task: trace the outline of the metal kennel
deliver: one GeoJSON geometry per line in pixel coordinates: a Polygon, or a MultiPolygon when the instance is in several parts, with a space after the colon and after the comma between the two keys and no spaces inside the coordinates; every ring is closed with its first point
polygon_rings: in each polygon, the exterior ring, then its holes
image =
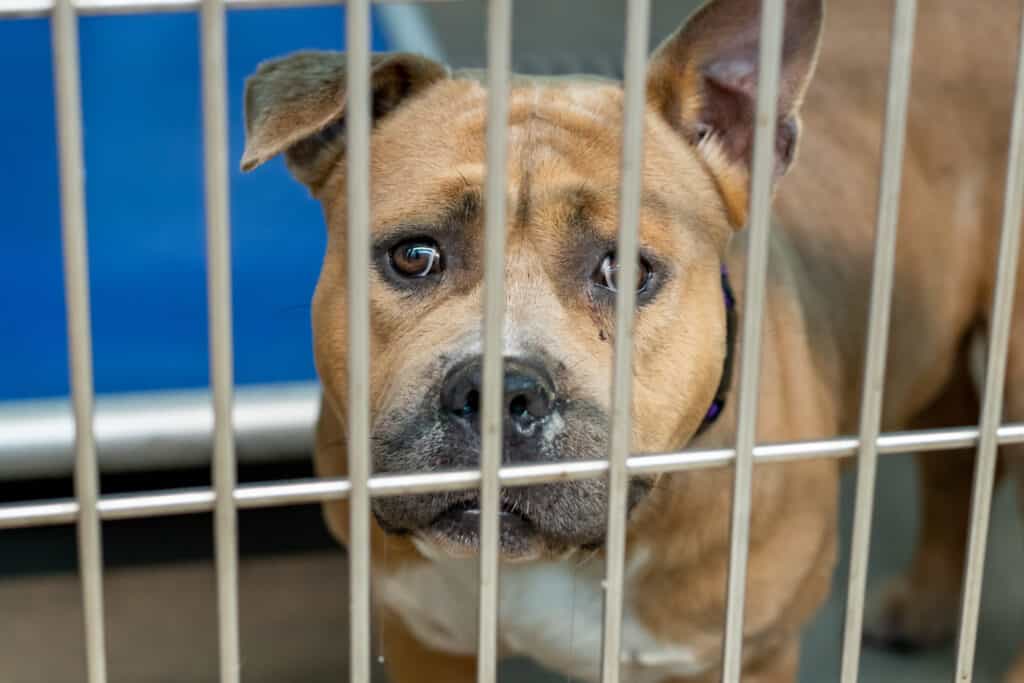
{"type": "MultiPolygon", "coordinates": [[[[350,369],[349,480],[297,480],[237,486],[235,440],[252,438],[252,426],[236,435],[236,427],[261,406],[278,407],[279,421],[263,430],[306,442],[316,399],[303,389],[282,406],[233,388],[229,232],[225,9],[330,4],[329,0],[1,0],[0,17],[50,16],[54,57],[64,260],[74,429],[39,443],[20,432],[0,433],[0,454],[31,446],[52,455],[73,442],[75,498],[0,506],[0,529],[73,523],[78,527],[89,683],[106,682],[100,521],[215,511],[221,683],[238,683],[240,676],[236,510],[348,498],[351,504],[351,682],[370,681],[370,497],[480,487],[482,510],[478,682],[491,683],[496,679],[498,581],[498,509],[500,488],[607,475],[611,483],[611,511],[608,522],[602,673],[604,683],[619,682],[626,491],[630,475],[729,465],[735,467],[731,548],[722,678],[729,683],[739,682],[753,463],[857,456],[858,474],[841,678],[846,683],[857,681],[877,455],[974,447],[978,448],[955,680],[971,681],[998,444],[1024,443],[1024,424],[1000,424],[1024,191],[1024,42],[1018,68],[1000,250],[981,417],[978,427],[879,434],[916,0],[896,1],[864,383],[859,436],[808,442],[766,445],[755,443],[760,345],[745,343],[741,360],[738,437],[734,448],[630,457],[631,342],[615,346],[611,451],[607,460],[500,467],[503,286],[505,156],[511,35],[511,0],[490,0],[488,27],[488,100],[484,345],[483,450],[480,469],[440,474],[372,476],[369,458],[368,227],[370,0],[348,0],[347,47],[350,56],[348,158],[350,369]],[[167,11],[199,9],[200,18],[214,461],[214,487],[103,496],[99,490],[95,433],[77,17],[82,14],[167,11]]],[[[760,340],[765,291],[774,123],[783,27],[784,0],[764,0],[750,227],[751,235],[742,338],[760,340]]],[[[618,253],[636,254],[649,15],[649,0],[629,0],[625,60],[625,112],[618,253]]],[[[167,443],[200,441],[210,425],[206,410],[156,424],[128,410],[119,416],[135,429],[113,437],[115,450],[127,451],[149,434],[167,443]]],[[[616,339],[631,341],[634,290],[624,287],[617,293],[616,339]]],[[[632,282],[635,259],[621,258],[622,277],[632,282]]]]}

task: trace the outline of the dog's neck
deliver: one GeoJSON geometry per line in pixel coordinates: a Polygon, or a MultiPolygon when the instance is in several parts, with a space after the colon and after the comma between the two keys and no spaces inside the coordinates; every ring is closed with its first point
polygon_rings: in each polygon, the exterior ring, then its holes
{"type": "Polygon", "coordinates": [[[704,418],[695,435],[702,435],[723,413],[731,384],[734,361],[734,354],[737,322],[736,303],[735,296],[729,278],[727,266],[723,263],[721,267],[721,283],[726,311],[726,324],[727,328],[726,349],[720,382],[710,406],[704,418]]]}

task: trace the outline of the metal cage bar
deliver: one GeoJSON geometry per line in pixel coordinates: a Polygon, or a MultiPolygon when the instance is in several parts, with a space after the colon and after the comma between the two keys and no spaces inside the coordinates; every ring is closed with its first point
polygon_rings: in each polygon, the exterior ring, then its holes
{"type": "Polygon", "coordinates": [[[93,430],[93,408],[94,398],[85,205],[84,166],[77,15],[69,0],[59,0],[55,6],[51,24],[52,33],[58,142],[64,269],[69,345],[72,402],[75,426],[75,471],[74,475],[77,510],[79,564],[85,625],[88,683],[105,683],[107,676],[103,597],[103,567],[100,517],[98,509],[99,481],[93,430]]]}
{"type": "Polygon", "coordinates": [[[371,651],[370,630],[371,620],[370,581],[371,547],[369,479],[372,467],[370,456],[370,328],[369,275],[371,207],[370,201],[371,64],[370,51],[370,0],[350,0],[347,9],[347,67],[346,128],[348,236],[347,242],[348,326],[348,427],[347,456],[351,486],[349,555],[350,569],[350,680],[354,683],[369,683],[371,671],[371,651]]]}
{"type": "MultiPolygon", "coordinates": [[[[214,493],[210,488],[196,488],[104,496],[99,499],[98,507],[102,520],[112,520],[207,512],[213,509],[214,493]]],[[[298,479],[279,482],[243,485],[235,489],[236,505],[242,509],[308,504],[348,498],[353,487],[348,479],[298,479]]],[[[368,483],[371,497],[468,490],[481,486],[480,470],[460,470],[440,473],[373,476],[368,483]]],[[[878,454],[884,455],[964,449],[976,446],[979,440],[978,427],[957,428],[882,434],[877,441],[878,454]]],[[[507,466],[499,469],[499,481],[504,488],[606,476],[610,467],[607,459],[578,462],[507,466]]],[[[629,457],[627,468],[630,476],[729,466],[735,459],[735,449],[722,448],[629,457]]],[[[861,444],[855,436],[824,440],[760,445],[754,448],[755,462],[776,463],[818,458],[843,458],[855,456],[861,444]]],[[[78,519],[79,505],[74,499],[0,505],[0,529],[71,524],[78,519]]],[[[1024,422],[1004,425],[997,430],[999,445],[1024,444],[1024,422]]]]}
{"type": "MultiPolygon", "coordinates": [[[[213,426],[212,410],[208,391],[181,391],[96,398],[94,430],[102,472],[133,471],[154,466],[198,465],[208,462],[213,426]]],[[[275,461],[279,452],[308,453],[313,441],[313,426],[319,406],[319,389],[314,383],[236,388],[233,415],[238,458],[247,462],[275,461]]],[[[69,406],[63,401],[40,401],[23,410],[24,404],[0,408],[0,479],[71,474],[74,428],[69,406]],[[46,461],[40,470],[18,456],[46,461]]],[[[886,433],[877,438],[881,454],[949,448],[969,448],[977,445],[977,427],[886,433]]],[[[844,457],[855,452],[860,442],[855,438],[840,438],[817,442],[796,442],[755,447],[755,457],[761,458],[769,452],[795,458],[806,452],[812,457],[844,457]]],[[[1000,444],[1012,443],[1019,425],[1007,424],[1000,427],[1000,444]]],[[[688,451],[686,455],[701,457],[701,451],[688,451]]],[[[587,462],[570,464],[587,468],[587,462]]],[[[629,462],[634,464],[639,456],[632,456],[629,462]]],[[[667,457],[684,457],[681,452],[667,457]]],[[[644,459],[664,457],[647,455],[644,459]]]]}
{"type": "Polygon", "coordinates": [[[217,583],[220,683],[240,683],[240,659],[237,513],[233,494],[236,484],[236,461],[233,422],[233,362],[228,155],[225,10],[223,0],[204,0],[200,17],[205,193],[207,232],[208,306],[210,346],[210,369],[214,414],[213,479],[215,496],[214,527],[217,583]]]}
{"type": "Polygon", "coordinates": [[[778,97],[781,66],[785,3],[781,0],[763,0],[761,7],[757,109],[751,179],[748,255],[744,297],[736,452],[732,508],[726,614],[722,662],[722,680],[726,683],[739,683],[742,668],[743,624],[752,493],[754,450],[757,434],[762,328],[767,271],[768,243],[771,220],[771,204],[778,97]]]}
{"type": "Polygon", "coordinates": [[[507,161],[512,4],[511,0],[490,0],[488,7],[487,41],[488,47],[487,83],[488,91],[486,142],[485,253],[483,324],[483,345],[480,487],[480,553],[477,672],[477,683],[494,683],[497,679],[498,639],[498,614],[500,598],[499,548],[500,542],[500,485],[498,473],[502,459],[503,441],[502,429],[504,416],[503,335],[505,298],[504,273],[506,235],[507,161]]]}
{"type": "MultiPolygon", "coordinates": [[[[750,229],[736,447],[629,457],[634,290],[626,286],[617,292],[611,443],[608,460],[501,467],[501,410],[508,97],[512,0],[491,0],[488,29],[487,236],[484,317],[483,451],[480,470],[371,477],[369,428],[370,28],[370,0],[348,1],[348,268],[349,288],[348,479],[300,480],[237,486],[232,359],[224,17],[226,9],[338,4],[336,0],[5,0],[0,16],[52,16],[64,266],[72,395],[75,498],[0,506],[0,529],[77,523],[89,683],[106,682],[101,521],[215,511],[221,683],[239,681],[237,510],[347,499],[350,505],[351,681],[370,681],[370,504],[373,497],[479,488],[482,495],[478,682],[496,680],[499,555],[499,506],[501,488],[609,476],[609,508],[602,655],[602,683],[619,683],[627,490],[632,475],[735,466],[722,677],[725,682],[741,680],[743,617],[754,464],[858,455],[859,465],[841,680],[853,683],[857,677],[877,457],[885,454],[978,447],[957,654],[957,682],[972,679],[988,527],[998,445],[1024,442],[1024,424],[1000,424],[1024,202],[1024,23],[1022,18],[1005,199],[982,412],[977,427],[879,434],[916,0],[900,0],[895,12],[860,430],[858,436],[757,446],[757,416],[776,110],[784,18],[784,0],[763,0],[755,145],[751,178],[750,229]],[[77,25],[78,15],[201,9],[201,25],[215,486],[108,496],[100,496],[95,431],[77,25]]],[[[628,0],[620,219],[617,250],[621,280],[634,281],[643,153],[644,83],[650,0],[628,0]]],[[[208,421],[190,425],[208,436],[212,428],[208,421]]],[[[126,440],[128,450],[140,442],[137,433],[126,440]]]]}
{"type": "MultiPolygon", "coordinates": [[[[627,464],[632,438],[632,370],[634,318],[636,292],[633,286],[619,286],[616,293],[615,314],[614,362],[612,383],[608,485],[608,508],[601,672],[603,683],[618,683],[620,679],[626,525],[629,479],[627,464]]],[[[617,281],[626,284],[635,282],[638,266],[638,231],[644,148],[646,54],[650,19],[649,0],[628,0],[624,72],[623,124],[618,233],[616,251],[617,281]]]]}
{"type": "Polygon", "coordinates": [[[859,433],[861,445],[859,450],[849,573],[840,676],[842,683],[856,683],[858,676],[875,488],[877,464],[877,439],[880,433],[886,366],[895,256],[908,102],[911,78],[916,0],[899,0],[895,8],[891,40],[891,57],[883,145],[883,156],[879,188],[869,320],[860,411],[859,433]]]}
{"type": "MultiPolygon", "coordinates": [[[[199,9],[205,0],[70,0],[73,9],[80,14],[118,14],[181,11],[190,11],[199,9]]],[[[0,17],[32,17],[45,16],[54,12],[58,0],[4,0],[0,5],[0,17]]],[[[291,7],[334,6],[350,0],[224,0],[225,6],[230,9],[262,9],[291,7]]],[[[375,3],[384,4],[449,2],[453,0],[371,0],[375,3]]]]}
{"type": "MultiPolygon", "coordinates": [[[[94,410],[93,429],[100,469],[105,473],[176,467],[203,466],[209,464],[214,428],[212,398],[208,389],[133,393],[97,397],[94,410]]],[[[308,453],[313,443],[312,433],[319,405],[319,387],[312,382],[276,385],[244,386],[235,388],[232,404],[232,420],[239,460],[246,462],[271,462],[308,453]]],[[[43,477],[68,476],[73,468],[74,426],[70,407],[66,400],[37,400],[0,404],[0,478],[6,481],[43,477]]]]}
{"type": "Polygon", "coordinates": [[[988,343],[988,356],[979,428],[980,436],[975,467],[969,530],[968,551],[965,563],[960,625],[958,633],[955,681],[962,683],[972,680],[987,542],[998,452],[998,432],[1003,410],[1003,397],[1021,238],[1021,218],[1024,207],[1024,16],[1019,31],[1018,63],[1013,103],[1010,145],[1008,154],[1004,203],[995,290],[993,294],[988,343]]]}

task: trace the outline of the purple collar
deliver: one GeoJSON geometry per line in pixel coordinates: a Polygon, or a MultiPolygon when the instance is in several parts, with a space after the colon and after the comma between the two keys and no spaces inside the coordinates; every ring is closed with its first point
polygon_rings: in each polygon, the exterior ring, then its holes
{"type": "Polygon", "coordinates": [[[713,400],[704,418],[695,435],[699,435],[706,431],[721,415],[724,410],[725,404],[731,383],[733,367],[733,360],[737,322],[736,303],[735,296],[729,281],[728,272],[724,263],[721,267],[721,284],[723,292],[726,311],[727,339],[727,347],[720,382],[713,400]]]}

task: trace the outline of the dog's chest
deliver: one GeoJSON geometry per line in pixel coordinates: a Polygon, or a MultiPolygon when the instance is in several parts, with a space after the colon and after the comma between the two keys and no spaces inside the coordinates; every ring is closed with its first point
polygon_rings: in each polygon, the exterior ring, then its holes
{"type": "MultiPolygon", "coordinates": [[[[549,669],[584,680],[599,680],[602,630],[603,562],[592,561],[579,568],[574,558],[559,562],[502,566],[498,632],[503,654],[528,656],[549,669]]],[[[416,638],[433,649],[453,654],[473,655],[477,648],[478,560],[443,560],[408,566],[379,580],[377,598],[399,615],[416,638]]],[[[629,602],[629,577],[637,572],[636,560],[628,567],[622,631],[625,679],[635,683],[657,683],[669,677],[692,676],[705,671],[711,663],[703,661],[686,644],[661,642],[639,621],[629,602]]]]}

